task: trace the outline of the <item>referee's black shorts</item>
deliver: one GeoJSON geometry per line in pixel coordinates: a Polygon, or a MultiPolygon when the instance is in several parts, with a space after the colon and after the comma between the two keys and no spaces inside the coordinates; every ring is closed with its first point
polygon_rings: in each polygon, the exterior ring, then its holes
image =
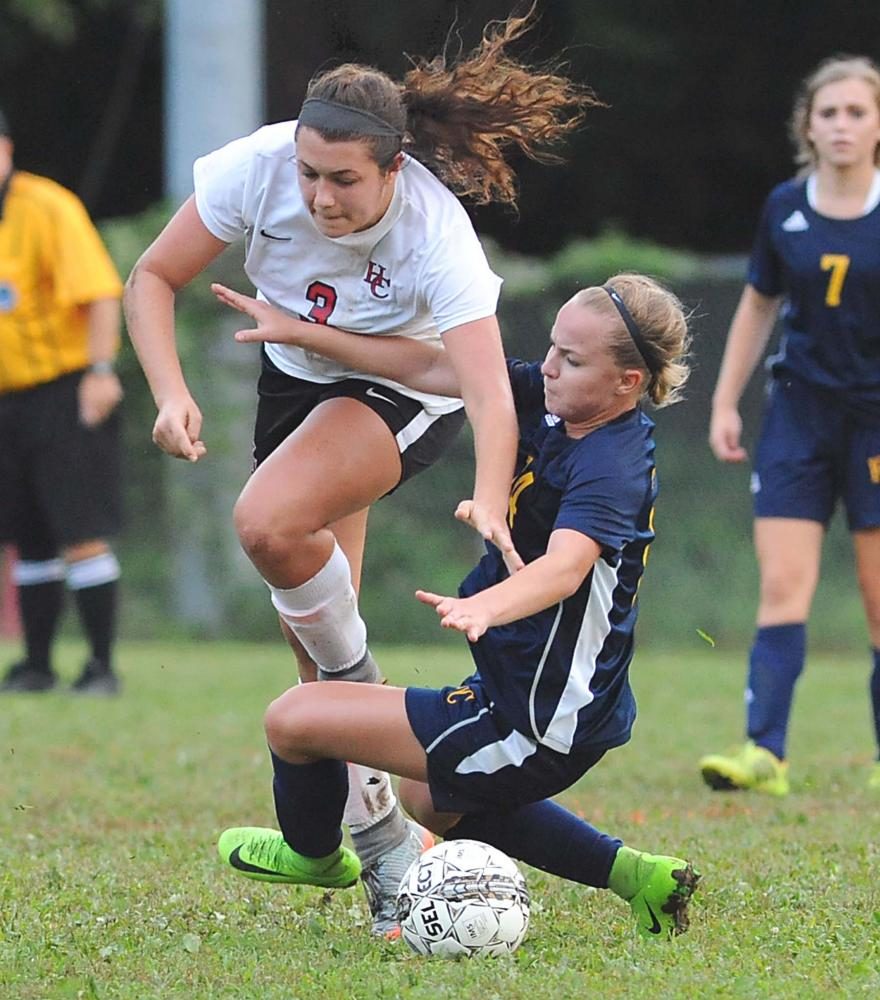
{"type": "Polygon", "coordinates": [[[401,477],[397,486],[433,464],[451,443],[464,424],[465,414],[463,407],[446,414],[429,414],[420,402],[389,387],[360,378],[350,378],[331,383],[318,383],[293,377],[279,370],[263,352],[261,373],[258,385],[258,404],[254,437],[254,467],[258,466],[301,424],[317,405],[326,400],[341,397],[356,399],[374,411],[385,423],[395,438],[401,457],[401,477]]]}
{"type": "Polygon", "coordinates": [[[99,427],[86,427],[79,420],[78,387],[84,372],[78,371],[30,389],[0,395],[0,541],[14,542],[24,552],[66,547],[82,542],[116,535],[121,527],[120,447],[120,410],[118,406],[99,427]]]}

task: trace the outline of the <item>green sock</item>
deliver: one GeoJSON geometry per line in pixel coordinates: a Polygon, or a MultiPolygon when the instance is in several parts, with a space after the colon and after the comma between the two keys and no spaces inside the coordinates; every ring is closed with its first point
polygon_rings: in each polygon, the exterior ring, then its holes
{"type": "Polygon", "coordinates": [[[609,873],[608,888],[621,898],[628,901],[636,895],[639,887],[638,868],[643,853],[622,845],[618,851],[609,873]]]}

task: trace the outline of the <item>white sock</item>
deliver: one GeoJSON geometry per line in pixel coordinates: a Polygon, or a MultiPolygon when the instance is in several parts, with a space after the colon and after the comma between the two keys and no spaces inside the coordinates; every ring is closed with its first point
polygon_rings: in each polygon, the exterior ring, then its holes
{"type": "Polygon", "coordinates": [[[343,670],[354,665],[366,655],[366,626],[358,611],[356,595],[352,584],[349,564],[340,547],[336,543],[329,560],[313,577],[298,587],[283,589],[270,586],[272,603],[282,618],[295,634],[318,667],[327,672],[343,670]]]}
{"type": "Polygon", "coordinates": [[[354,849],[365,868],[372,865],[383,855],[403,843],[407,836],[408,829],[406,821],[398,806],[388,773],[349,763],[348,767],[349,783],[349,793],[342,819],[349,828],[354,849]]]}
{"type": "Polygon", "coordinates": [[[120,578],[120,567],[115,555],[111,550],[101,554],[78,561],[69,563],[67,567],[67,584],[70,590],[78,590],[98,586],[116,581],[120,578]]]}
{"type": "Polygon", "coordinates": [[[349,828],[352,834],[360,833],[380,822],[397,808],[397,801],[388,773],[358,764],[348,763],[349,793],[344,812],[343,821],[349,828]]]}
{"type": "Polygon", "coordinates": [[[28,560],[19,560],[13,564],[12,573],[12,579],[16,586],[20,587],[61,581],[65,579],[66,573],[66,565],[63,559],[59,558],[38,561],[28,560]]]}

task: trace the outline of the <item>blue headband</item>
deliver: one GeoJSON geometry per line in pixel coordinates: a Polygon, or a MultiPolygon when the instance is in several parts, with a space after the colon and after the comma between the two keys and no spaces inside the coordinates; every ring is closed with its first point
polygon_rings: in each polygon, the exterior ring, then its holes
{"type": "Polygon", "coordinates": [[[621,317],[643,361],[651,374],[657,374],[661,367],[653,352],[649,346],[619,293],[609,285],[603,285],[602,288],[607,292],[621,317]]]}

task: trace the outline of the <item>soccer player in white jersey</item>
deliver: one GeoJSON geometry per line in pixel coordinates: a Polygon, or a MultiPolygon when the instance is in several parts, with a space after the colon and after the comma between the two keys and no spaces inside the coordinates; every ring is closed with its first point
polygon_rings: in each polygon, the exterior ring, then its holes
{"type": "MultiPolygon", "coordinates": [[[[435,608],[443,624],[468,636],[476,670],[458,686],[435,689],[374,687],[367,691],[350,684],[300,686],[285,693],[267,709],[266,733],[273,756],[280,831],[249,827],[227,829],[219,840],[220,856],[254,879],[336,886],[348,884],[357,876],[357,857],[340,846],[347,759],[403,775],[400,794],[409,812],[436,834],[485,841],[534,866],[584,884],[610,889],[631,904],[639,930],[646,936],[669,936],[687,929],[687,906],[699,876],[685,860],[633,850],[565,810],[550,799],[594,767],[608,750],[628,741],[636,707],[628,680],[641,579],[654,533],[655,476],[653,423],[641,409],[643,398],[659,406],[676,401],[686,378],[687,323],[678,299],[655,282],[638,275],[618,275],[603,286],[580,291],[558,312],[544,363],[507,362],[520,429],[516,471],[509,497],[509,524],[514,545],[526,565],[512,573],[501,550],[490,541],[483,559],[461,585],[458,598],[419,591],[420,600],[435,608]]],[[[257,320],[257,330],[238,332],[239,339],[289,341],[427,391],[455,394],[459,384],[450,358],[431,345],[393,338],[372,349],[366,338],[290,319],[266,304],[218,287],[222,299],[257,320]]]]}
{"type": "MultiPolygon", "coordinates": [[[[512,148],[539,160],[578,124],[595,97],[550,68],[532,69],[509,58],[506,48],[531,26],[530,15],[490,26],[476,51],[450,66],[443,57],[416,63],[400,85],[373,68],[347,64],[313,78],[298,120],[268,126],[196,161],[195,192],[141,257],[127,283],[125,300],[128,329],[159,409],[152,438],[168,454],[194,462],[205,456],[201,414],[186,385],[174,341],[174,293],[197,275],[232,241],[245,238],[245,270],[262,301],[314,324],[331,324],[372,336],[393,334],[443,347],[458,377],[457,396],[405,387],[392,378],[369,379],[290,344],[265,345],[254,445],[255,470],[236,505],[235,523],[242,545],[267,584],[304,678],[379,682],[356,601],[369,506],[436,459],[463,422],[462,401],[474,431],[476,462],[474,494],[457,512],[519,566],[504,517],[516,448],[516,422],[495,313],[499,286],[457,195],[481,203],[515,203],[515,176],[504,155],[512,148]]],[[[361,860],[376,934],[398,934],[392,903],[403,871],[431,838],[401,816],[386,774],[354,769],[347,822],[361,860]]]]}

